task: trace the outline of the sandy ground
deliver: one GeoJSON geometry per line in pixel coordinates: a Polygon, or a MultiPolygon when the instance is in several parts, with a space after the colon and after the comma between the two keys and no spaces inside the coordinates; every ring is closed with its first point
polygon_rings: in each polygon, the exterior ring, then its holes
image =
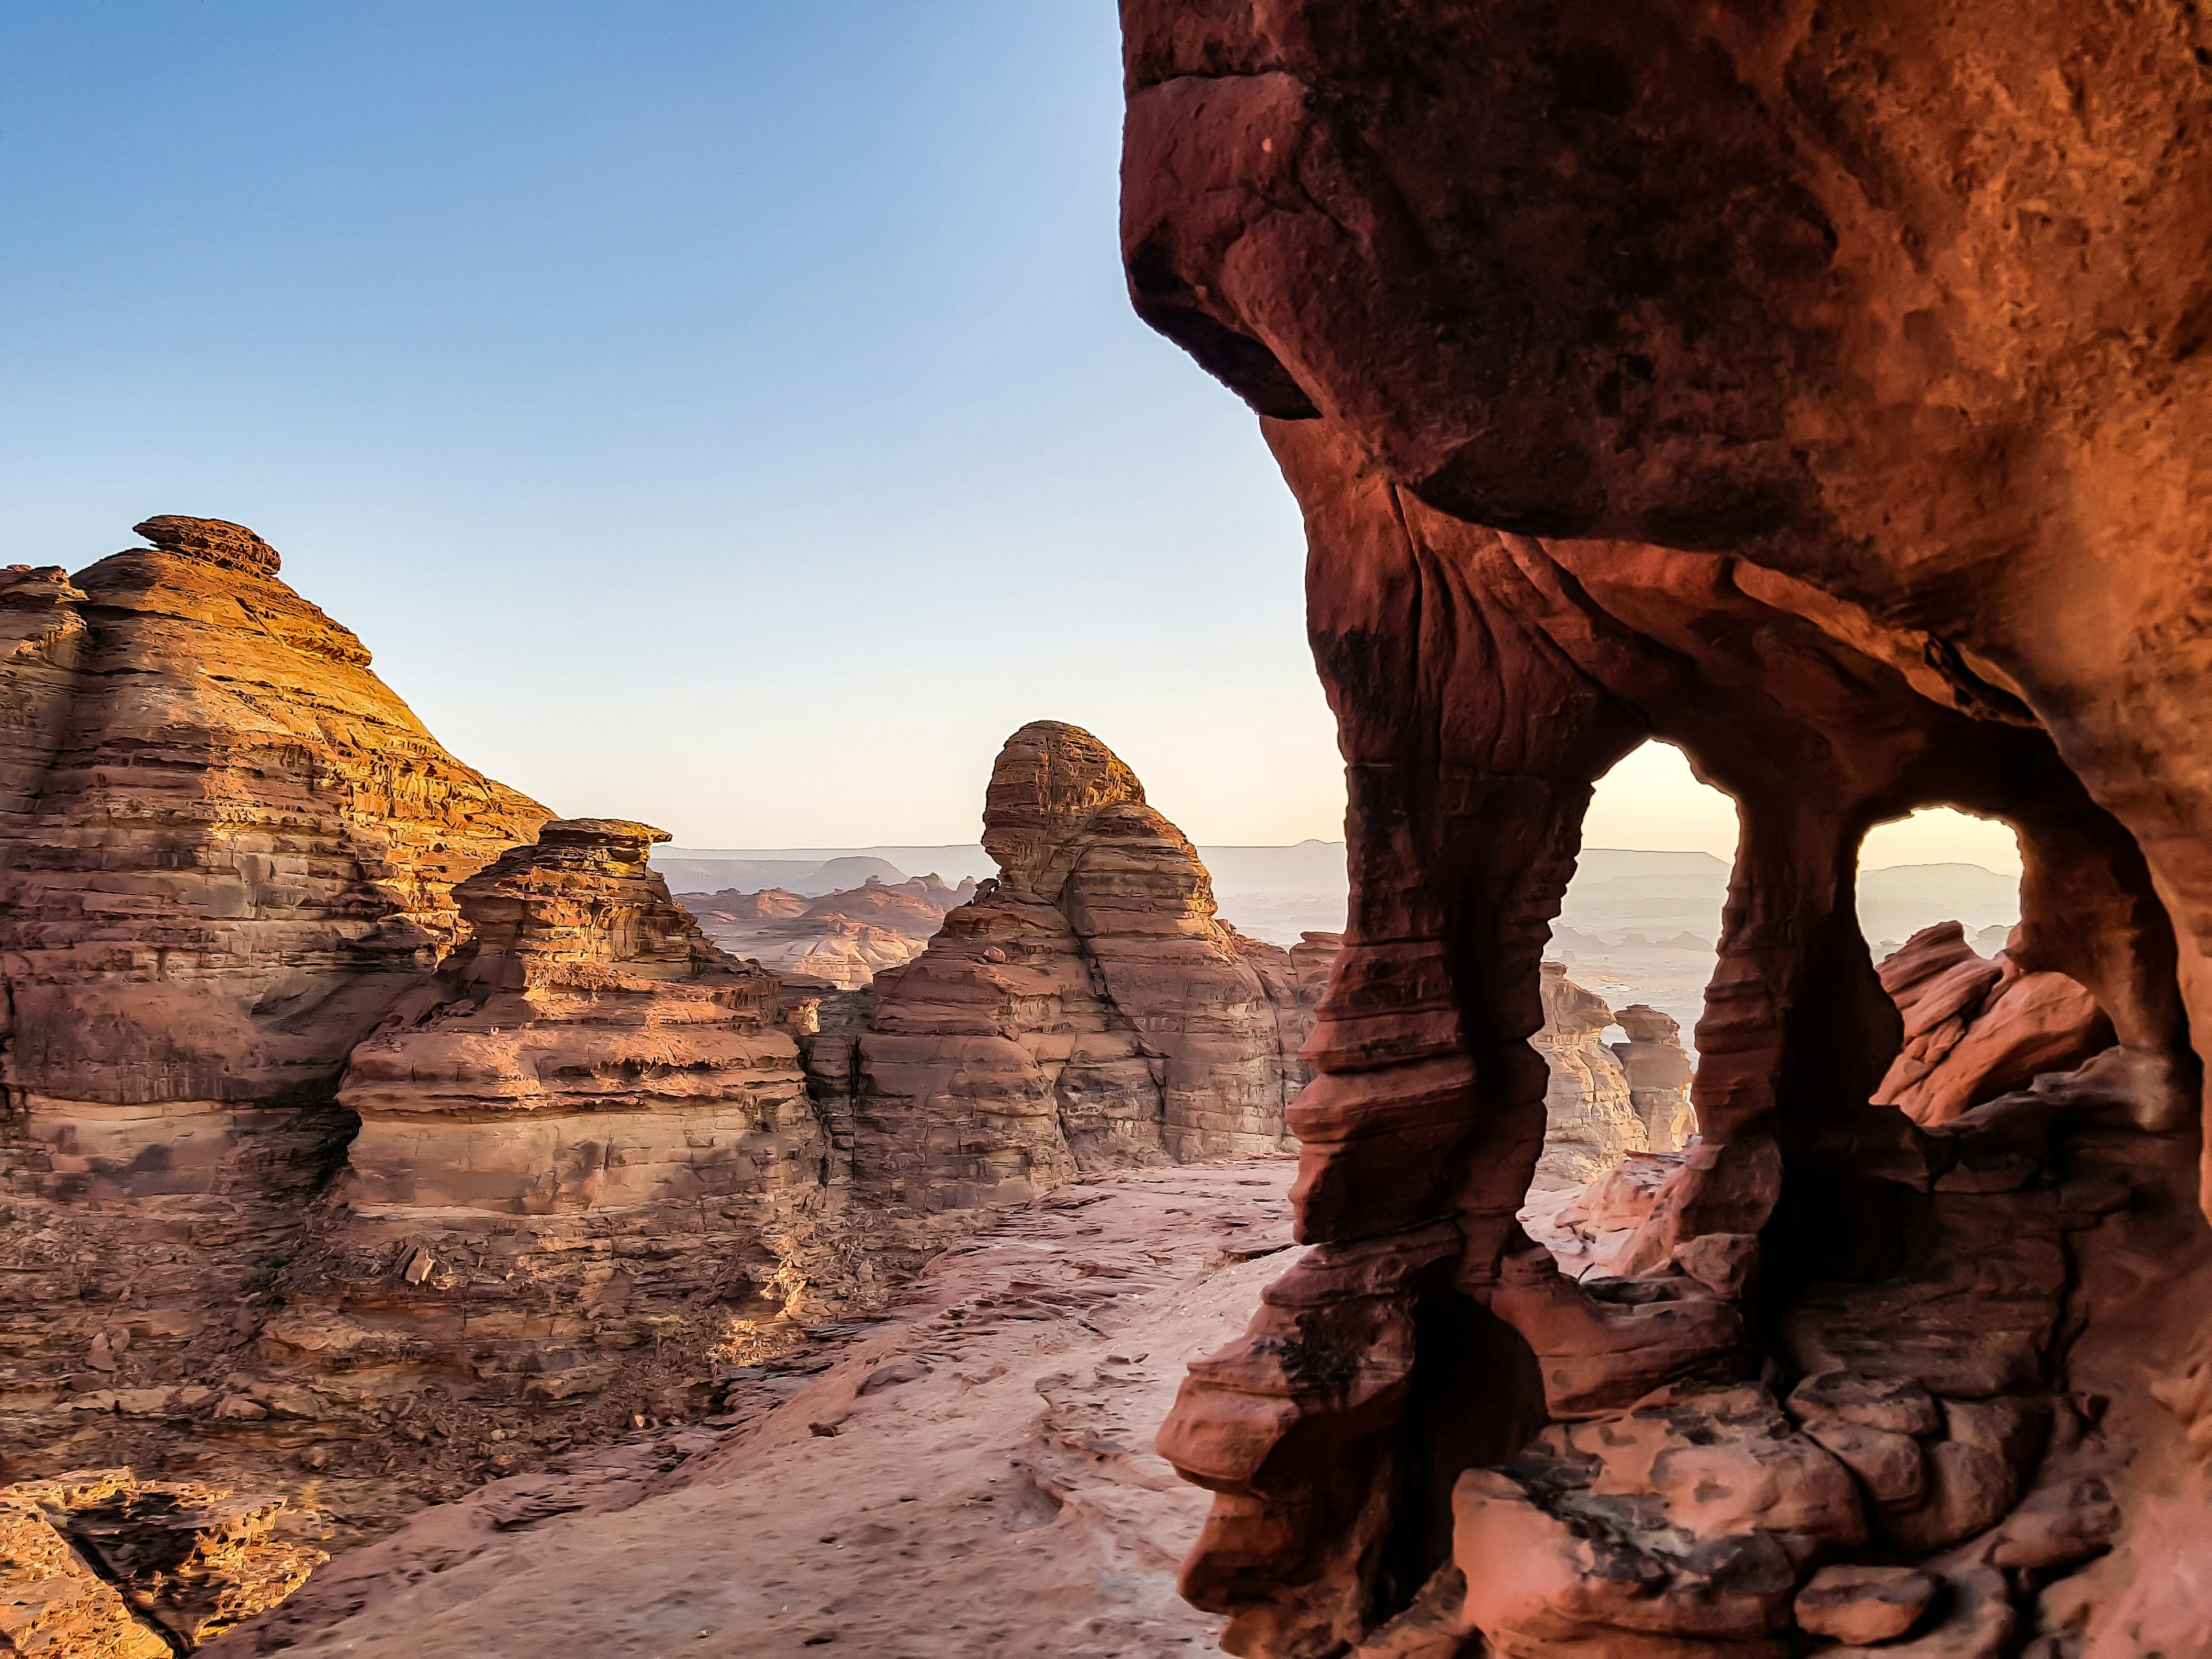
{"type": "Polygon", "coordinates": [[[1189,1358],[1216,1350],[1243,1328],[1263,1285],[1290,1265],[1286,1196],[1296,1161],[1274,1158],[1101,1176],[1066,1188],[935,1260],[883,1321],[849,1334],[817,1376],[763,1375],[732,1415],[674,1433],[648,1434],[424,1512],[392,1537],[337,1558],[287,1605],[210,1647],[212,1659],[283,1652],[294,1656],[467,1656],[467,1659],[767,1659],[820,1654],[902,1659],[1196,1655],[1212,1652],[1219,1622],[1178,1600],[1172,1580],[1208,1502],[1152,1453],[1152,1440],[1189,1358]]]}

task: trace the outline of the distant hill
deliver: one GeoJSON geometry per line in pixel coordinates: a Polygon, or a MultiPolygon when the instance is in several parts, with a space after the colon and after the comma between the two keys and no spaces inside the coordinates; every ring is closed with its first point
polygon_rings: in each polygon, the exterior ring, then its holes
{"type": "MultiPolygon", "coordinates": [[[[1583,850],[1557,925],[1557,937],[1586,968],[1604,960],[1626,977],[1653,981],[1648,999],[1692,1018],[1710,967],[1698,959],[1717,940],[1730,870],[1729,861],[1705,852],[1590,848],[1583,850]]],[[[753,890],[775,886],[811,898],[858,886],[872,875],[888,884],[934,872],[950,883],[994,877],[996,866],[978,844],[734,850],[663,848],[653,858],[678,891],[753,890]]],[[[1345,842],[1315,839],[1288,846],[1200,846],[1224,917],[1253,935],[1288,945],[1304,931],[1337,931],[1344,926],[1347,884],[1345,842]]],[[[1972,936],[2011,927],[2018,916],[2018,880],[1968,863],[1898,866],[1861,872],[1861,921],[1877,957],[1931,922],[1958,919],[1972,936]]]]}

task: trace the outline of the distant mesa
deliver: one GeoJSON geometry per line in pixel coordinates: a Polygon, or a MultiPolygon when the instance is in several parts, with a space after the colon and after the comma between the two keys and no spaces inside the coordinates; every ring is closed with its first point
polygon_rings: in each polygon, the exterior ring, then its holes
{"type": "MultiPolygon", "coordinates": [[[[973,896],[976,884],[971,878],[949,887],[936,874],[887,883],[871,872],[857,886],[811,899],[781,888],[684,894],[681,896],[714,943],[735,954],[757,961],[793,984],[851,991],[868,985],[877,972],[910,961],[937,931],[945,913],[973,896]]],[[[848,867],[881,862],[874,860],[832,860],[848,867]]]]}

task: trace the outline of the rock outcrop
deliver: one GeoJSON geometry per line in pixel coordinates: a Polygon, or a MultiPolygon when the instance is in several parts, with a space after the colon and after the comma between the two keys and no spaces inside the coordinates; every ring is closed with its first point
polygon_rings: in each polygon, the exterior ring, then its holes
{"type": "Polygon", "coordinates": [[[271,1535],[286,1499],[238,1498],[224,1488],[198,1483],[141,1483],[126,1469],[76,1472],[0,1488],[0,1652],[52,1659],[160,1659],[190,1651],[284,1601],[326,1557],[321,1551],[271,1535]]]}
{"type": "Polygon", "coordinates": [[[155,545],[119,553],[62,582],[56,573],[15,573],[4,614],[25,625],[9,665],[6,799],[0,800],[0,969],[7,985],[4,1080],[12,1099],[70,1143],[58,1176],[120,1180],[147,1140],[169,1133],[149,1121],[187,1112],[213,1120],[198,1139],[213,1141],[237,1112],[326,1097],[354,1044],[422,985],[456,932],[450,887],[544,820],[544,810],[453,759],[373,673],[360,640],[281,582],[277,554],[239,526],[164,517],[137,527],[155,545]]]}
{"type": "Polygon", "coordinates": [[[638,1364],[708,1375],[702,1354],[741,1323],[774,1319],[806,1296],[805,1240],[822,1210],[827,1145],[806,1092],[796,1039],[782,1026],[777,980],[714,949],[647,861],[665,832],[628,821],[556,820],[453,890],[469,935],[439,974],[443,1004],[413,1024],[389,1028],[356,1048],[338,1099],[360,1119],[325,1234],[286,1278],[284,1311],[261,1327],[259,1349],[281,1379],[310,1382],[363,1410],[437,1382],[448,1397],[580,1406],[638,1364]]]}
{"type": "MultiPolygon", "coordinates": [[[[354,1122],[334,1098],[349,1053],[370,1031],[441,1000],[434,970],[459,929],[453,885],[536,830],[546,811],[452,757],[373,672],[361,641],[280,580],[278,555],[247,530],[212,520],[161,518],[138,527],[150,543],[77,573],[14,568],[0,585],[0,1244],[11,1283],[0,1315],[0,1447],[18,1475],[149,1458],[179,1471],[228,1468],[219,1418],[317,1198],[342,1166],[354,1122]]],[[[310,1443],[296,1414],[278,1436],[280,1463],[310,1443]]],[[[262,1457],[240,1462],[257,1483],[276,1473],[262,1457]]]]}
{"type": "Polygon", "coordinates": [[[1875,1091],[1874,1101],[1895,1106],[1922,1124],[1948,1123],[1972,1107],[2028,1084],[2040,1073],[2069,1070],[2113,1042],[2112,1025],[2084,986],[2057,971],[2023,972],[2008,949],[1984,959],[1966,942],[1962,925],[1951,921],[1921,931],[1878,967],[1881,982],[1896,1002],[1904,1022],[1902,1048],[1875,1091]]]}
{"type": "Polygon", "coordinates": [[[877,1006],[854,1043],[850,1091],[854,1185],[871,1202],[931,1213],[1021,1203],[1084,1171],[1274,1150],[1284,1139],[1284,1110],[1306,1079],[1299,1054],[1316,990],[1313,962],[1243,937],[1217,918],[1208,876],[1188,840],[1146,803],[1139,780],[1095,737],[1072,726],[1036,721],[1010,737],[994,767],[986,798],[983,842],[1001,872],[953,911],[915,962],[876,978],[877,1006]]]}
{"type": "Polygon", "coordinates": [[[1308,1053],[1320,1073],[1296,1104],[1299,1258],[1266,1293],[1247,1338],[1194,1369],[1159,1444],[1216,1501],[1182,1582],[1241,1656],[1765,1656],[1885,1623],[1822,1568],[1908,1567],[1936,1581],[1893,1652],[2147,1658],[2212,1642],[2193,1567],[2212,1545],[2212,1273],[2203,1063],[2212,1049],[2212,781],[2201,732],[2212,698],[2212,439],[2204,228],[2212,222],[2212,21],[2183,10],[1853,2],[1811,9],[1335,0],[1237,8],[1127,0],[1123,249],[1137,310],[1254,406],[1306,521],[1310,635],[1347,763],[1350,923],[1308,1053]],[[1737,801],[1741,835],[1696,1049],[1698,1133],[1602,1273],[1569,1279],[1516,1218],[1545,1132],[1540,951],[1575,860],[1591,781],[1656,736],[1737,801]],[[1922,1123],[1876,1097],[1902,1033],[1854,915],[1857,849],[1869,826],[1937,805],[2008,823],[2024,856],[2016,973],[2064,975],[2101,1011],[2113,1046],[1935,1122],[1982,1090],[1932,1097],[1922,1123]]]}
{"type": "Polygon", "coordinates": [[[1633,1109],[1644,1126],[1648,1145],[1656,1151],[1679,1151],[1697,1131],[1691,1097],[1695,1066],[1681,1045],[1679,1024],[1666,1012],[1643,1003],[1622,1007],[1613,1017],[1626,1035],[1624,1041],[1611,1045],[1626,1077],[1633,1109]]]}
{"type": "Polygon", "coordinates": [[[1543,1024],[1529,1041],[1547,1066],[1544,1147],[1533,1179],[1537,1186],[1582,1185],[1612,1170],[1632,1153],[1652,1150],[1644,1119],[1636,1111],[1629,1079],[1619,1057],[1601,1036],[1615,1021],[1604,1000],[1566,978],[1564,964],[1547,961],[1542,967],[1543,1024]]]}

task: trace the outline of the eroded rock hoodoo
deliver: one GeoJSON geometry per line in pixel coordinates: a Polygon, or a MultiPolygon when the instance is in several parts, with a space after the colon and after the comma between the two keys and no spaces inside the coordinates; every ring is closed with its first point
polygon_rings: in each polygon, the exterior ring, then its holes
{"type": "Polygon", "coordinates": [[[1254,406],[1307,522],[1310,634],[1349,766],[1350,927],[1310,1052],[1321,1073],[1297,1104],[1300,1259],[1266,1294],[1248,1339],[1194,1368],[1160,1444],[1216,1501],[1182,1582],[1243,1656],[1777,1656],[1836,1639],[1915,1656],[2120,1659],[2212,1649],[2198,1561],[2212,1542],[2212,1242],[2201,1194],[2212,801],[2200,734],[2212,702],[2204,226],[2212,223],[2212,25],[2185,9],[1600,6],[1314,3],[1206,9],[1127,0],[1123,246],[1137,309],[1254,406]],[[1598,1273],[1567,1279],[1516,1219],[1545,1131],[1540,949],[1575,858],[1591,780],[1656,734],[1738,801],[1742,831],[1692,1085],[1700,1137],[1598,1273]],[[2007,821],[2024,856],[2021,924],[1997,972],[1958,961],[1900,1018],[1852,914],[1857,847],[1872,824],[1933,805],[2007,821]]]}
{"type": "Polygon", "coordinates": [[[446,1003],[413,1024],[382,1031],[356,1048],[338,1099],[361,1119],[327,1230],[284,1283],[286,1309],[260,1331],[262,1354],[364,1410],[436,1381],[459,1397],[544,1402],[592,1396],[641,1364],[674,1392],[664,1412],[698,1410],[685,1388],[712,1372],[702,1354],[738,1322],[774,1319],[805,1294],[808,1234],[822,1211],[826,1139],[807,1096],[796,1040],[782,1025],[775,978],[711,946],[647,860],[665,832],[625,820],[556,820],[454,890],[468,937],[440,970],[446,1003]]]}
{"type": "Polygon", "coordinates": [[[983,843],[1001,873],[956,910],[915,963],[877,975],[874,1011],[854,1041],[849,1086],[854,1183],[869,1200],[931,1212],[1022,1202],[1083,1170],[1273,1150],[1284,1140],[1284,1112],[1308,1076],[1298,1056],[1325,969],[1326,955],[1310,947],[1302,965],[1284,950],[1245,938],[1217,917],[1209,878],[1188,841],[1150,805],[1135,775],[1097,738],[1073,726],[1036,721],[1012,736],[996,762],[986,799],[983,843]]]}

